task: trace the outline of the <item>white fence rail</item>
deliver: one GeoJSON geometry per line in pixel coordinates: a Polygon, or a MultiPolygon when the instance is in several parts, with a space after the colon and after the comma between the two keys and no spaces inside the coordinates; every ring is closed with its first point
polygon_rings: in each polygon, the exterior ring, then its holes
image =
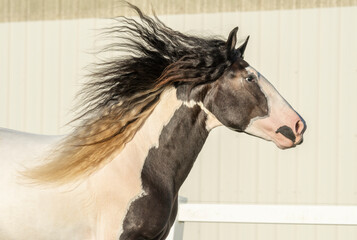
{"type": "Polygon", "coordinates": [[[218,204],[188,204],[181,200],[181,201],[176,222],[171,231],[167,239],[170,240],[183,240],[183,228],[185,222],[205,222],[228,223],[245,223],[268,224],[303,224],[326,225],[357,225],[357,206],[300,205],[272,205],[218,204]]]}

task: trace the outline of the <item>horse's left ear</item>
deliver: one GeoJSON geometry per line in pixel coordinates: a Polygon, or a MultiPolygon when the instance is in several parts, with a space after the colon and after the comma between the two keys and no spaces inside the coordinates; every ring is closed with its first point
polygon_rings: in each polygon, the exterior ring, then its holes
{"type": "Polygon", "coordinates": [[[227,50],[227,56],[230,58],[234,52],[235,51],[235,47],[237,40],[237,35],[238,27],[235,27],[230,33],[227,40],[226,44],[227,50]]]}
{"type": "Polygon", "coordinates": [[[244,58],[244,54],[248,41],[250,36],[248,36],[245,41],[238,49],[239,54],[241,58],[244,58]]]}
{"type": "Polygon", "coordinates": [[[237,35],[238,27],[235,27],[235,28],[231,30],[231,33],[230,31],[226,44],[228,52],[229,51],[231,51],[235,49],[235,47],[237,40],[237,35]]]}

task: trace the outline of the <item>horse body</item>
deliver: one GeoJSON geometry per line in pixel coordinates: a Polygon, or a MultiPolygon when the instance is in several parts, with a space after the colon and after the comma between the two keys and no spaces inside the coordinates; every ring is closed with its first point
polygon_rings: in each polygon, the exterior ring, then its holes
{"type": "Polygon", "coordinates": [[[0,129],[0,193],[0,239],[19,240],[28,239],[129,240],[162,240],[166,238],[177,213],[177,199],[179,190],[190,171],[212,128],[223,125],[237,132],[244,132],[273,142],[281,149],[294,147],[302,142],[302,136],[306,127],[304,121],[261,74],[249,65],[243,58],[248,39],[239,47],[235,49],[237,28],[232,30],[227,41],[193,37],[171,30],[158,20],[151,19],[134,6],[144,24],[127,18],[122,19],[128,26],[122,26],[109,32],[128,33],[133,39],[126,36],[119,38],[130,42],[112,46],[116,49],[129,48],[129,52],[139,56],[128,55],[122,59],[107,62],[92,76],[98,79],[88,85],[84,105],[83,123],[67,136],[41,136],[0,129]]]}
{"type": "MultiPolygon", "coordinates": [[[[7,192],[0,200],[0,239],[7,239],[118,239],[124,231],[123,239],[138,239],[143,235],[138,228],[149,228],[165,236],[168,232],[171,225],[166,223],[172,214],[172,222],[175,216],[178,187],[182,184],[206,138],[206,134],[197,136],[201,142],[196,150],[192,149],[192,140],[187,139],[181,128],[186,128],[185,132],[194,130],[186,125],[182,125],[182,120],[190,122],[197,122],[190,118],[186,112],[193,111],[196,119],[198,109],[194,109],[195,105],[188,106],[185,102],[177,99],[176,89],[169,89],[162,94],[160,102],[143,126],[120,154],[100,170],[88,178],[76,184],[72,184],[56,187],[25,185],[23,177],[19,174],[19,170],[37,163],[54,146],[64,137],[43,136],[12,131],[4,129],[0,131],[0,153],[2,176],[0,184],[1,192],[7,192]],[[172,165],[171,175],[166,174],[150,180],[142,176],[157,168],[156,164],[166,164],[162,160],[183,162],[188,166],[180,171],[172,165]],[[176,147],[177,151],[162,152],[162,149],[168,149],[166,145],[176,144],[178,136],[185,139],[180,139],[183,143],[176,147]],[[190,149],[194,156],[188,157],[189,153],[184,154],[183,148],[190,149]],[[145,224],[137,224],[140,218],[149,219],[145,224]],[[151,210],[147,214],[142,209],[143,204],[151,210]],[[172,184],[159,182],[173,180],[172,184]],[[164,217],[158,218],[162,215],[164,209],[164,217]],[[17,226],[22,226],[20,232],[17,226]],[[163,193],[168,193],[166,197],[163,193]]],[[[203,132],[209,132],[206,128],[206,118],[202,117],[200,125],[203,132]]],[[[199,110],[199,114],[208,115],[199,110]]]]}

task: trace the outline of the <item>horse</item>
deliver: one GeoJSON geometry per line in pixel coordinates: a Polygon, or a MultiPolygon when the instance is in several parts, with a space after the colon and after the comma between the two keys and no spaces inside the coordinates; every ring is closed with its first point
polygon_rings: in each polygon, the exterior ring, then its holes
{"type": "Polygon", "coordinates": [[[160,240],[166,238],[177,214],[178,192],[190,171],[211,130],[222,125],[234,131],[246,133],[273,142],[281,149],[293,148],[302,142],[306,124],[302,117],[291,107],[265,77],[243,59],[249,37],[236,48],[238,27],[233,29],[226,40],[219,37],[200,37],[179,32],[167,27],[157,16],[150,17],[135,6],[131,5],[138,15],[138,20],[127,17],[119,17],[116,25],[106,30],[116,41],[105,49],[120,53],[119,57],[111,56],[97,64],[81,92],[81,107],[76,119],[76,125],[70,134],[63,136],[48,136],[25,133],[7,129],[0,129],[0,239],[19,240],[27,239],[46,240],[85,240],[104,239],[134,240],[143,239],[160,240]]]}

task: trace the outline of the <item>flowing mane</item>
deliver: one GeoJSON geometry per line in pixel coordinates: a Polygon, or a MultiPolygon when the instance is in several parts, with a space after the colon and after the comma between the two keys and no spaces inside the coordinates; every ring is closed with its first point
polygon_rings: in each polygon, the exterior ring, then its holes
{"type": "Polygon", "coordinates": [[[41,182],[58,183],[65,183],[76,180],[89,175],[112,160],[134,136],[154,109],[160,100],[161,93],[169,87],[189,83],[193,86],[217,80],[232,63],[236,57],[237,52],[227,53],[230,48],[226,46],[226,41],[218,38],[208,38],[185,35],[168,27],[155,16],[151,17],[144,14],[135,6],[129,4],[139,15],[140,21],[125,17],[118,17],[118,25],[105,30],[109,36],[115,36],[115,43],[106,47],[104,51],[119,52],[120,56],[106,60],[98,64],[91,75],[91,79],[80,94],[82,98],[81,110],[75,121],[81,121],[71,134],[66,137],[46,159],[44,164],[25,172],[26,176],[41,182]]]}

